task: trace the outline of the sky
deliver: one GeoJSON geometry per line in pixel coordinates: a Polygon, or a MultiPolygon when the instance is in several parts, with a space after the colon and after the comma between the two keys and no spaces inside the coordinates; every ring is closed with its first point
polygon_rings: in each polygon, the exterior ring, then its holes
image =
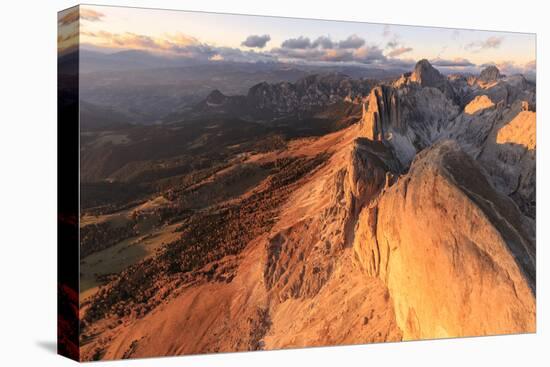
{"type": "MultiPolygon", "coordinates": [[[[303,63],[353,64],[385,68],[400,67],[405,68],[424,58],[430,60],[434,66],[449,70],[470,70],[493,64],[509,73],[535,71],[536,43],[535,34],[470,30],[366,23],[253,16],[119,7],[81,5],[79,14],[80,46],[104,52],[137,49],[173,57],[184,57],[217,61],[225,60],[249,62],[264,61],[277,61],[303,63]]],[[[60,48],[68,46],[67,41],[74,32],[75,11],[66,11],[59,16],[60,32],[59,36],[60,48]]]]}

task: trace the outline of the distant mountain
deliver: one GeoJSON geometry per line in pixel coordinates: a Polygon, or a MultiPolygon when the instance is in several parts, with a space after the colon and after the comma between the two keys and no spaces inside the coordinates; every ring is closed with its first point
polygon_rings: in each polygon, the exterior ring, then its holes
{"type": "Polygon", "coordinates": [[[233,116],[264,120],[269,120],[289,116],[300,118],[311,116],[334,104],[342,102],[353,104],[360,104],[378,82],[377,80],[367,79],[354,79],[342,73],[312,74],[293,82],[283,82],[275,83],[261,82],[251,87],[246,95],[240,95],[226,96],[218,90],[212,91],[206,98],[184,113],[170,115],[164,120],[169,121],[202,118],[206,116],[233,116]]]}
{"type": "Polygon", "coordinates": [[[311,75],[293,82],[258,83],[241,95],[228,95],[216,87],[190,109],[189,116],[204,117],[179,123],[134,127],[124,132],[88,134],[81,153],[83,217],[89,224],[81,229],[87,240],[80,248],[95,254],[81,262],[81,272],[99,286],[83,297],[83,360],[187,354],[341,344],[532,332],[536,331],[536,259],[535,224],[536,88],[521,75],[503,76],[492,67],[477,75],[445,77],[425,59],[396,80],[371,84],[371,80],[355,79],[339,73],[311,75]],[[262,123],[227,117],[235,113],[274,117],[262,123]],[[106,264],[114,256],[132,262],[112,270],[106,264]],[[332,123],[346,120],[341,129],[325,128],[323,120],[332,123]],[[143,245],[144,254],[133,257],[135,245],[143,245]],[[105,243],[105,234],[116,240],[105,243]]]}
{"type": "Polygon", "coordinates": [[[186,66],[196,64],[192,59],[184,58],[172,58],[160,56],[146,51],[136,50],[128,50],[111,53],[100,52],[81,48],[80,53],[81,65],[80,63],[81,72],[86,73],[98,71],[118,71],[139,70],[155,68],[178,67],[186,66]]]}
{"type": "MultiPolygon", "coordinates": [[[[401,69],[387,70],[356,65],[317,65],[275,62],[245,62],[196,60],[184,57],[166,56],[139,50],[128,50],[109,53],[85,46],[80,49],[79,63],[80,67],[80,85],[82,99],[92,104],[106,106],[133,117],[131,122],[139,124],[151,124],[164,120],[170,115],[185,113],[207,97],[209,93],[216,89],[227,96],[246,95],[251,87],[263,82],[274,84],[285,82],[293,83],[309,75],[342,74],[346,75],[351,79],[360,79],[365,78],[383,80],[394,78],[405,71],[401,69]]],[[[68,55],[60,58],[60,63],[69,59],[68,55]]]]}

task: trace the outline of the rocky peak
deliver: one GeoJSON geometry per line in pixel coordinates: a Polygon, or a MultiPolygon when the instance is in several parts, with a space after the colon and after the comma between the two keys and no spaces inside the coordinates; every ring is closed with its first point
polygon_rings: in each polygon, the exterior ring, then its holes
{"type": "Polygon", "coordinates": [[[422,86],[426,86],[439,88],[442,83],[446,80],[444,76],[436,69],[430,64],[428,60],[424,59],[418,61],[413,72],[411,76],[411,81],[417,82],[422,86]]]}
{"type": "Polygon", "coordinates": [[[217,90],[214,90],[207,96],[206,101],[209,105],[220,105],[224,103],[227,98],[222,92],[216,89],[217,90]]]}
{"type": "Polygon", "coordinates": [[[340,101],[358,101],[367,96],[371,89],[377,82],[370,80],[355,80],[345,74],[339,73],[329,73],[327,74],[320,74],[310,75],[293,83],[285,82],[271,84],[267,83],[261,83],[254,86],[249,90],[247,97],[248,105],[266,111],[270,111],[277,115],[292,114],[290,113],[306,114],[340,101]]]}
{"type": "Polygon", "coordinates": [[[396,312],[396,320],[406,340],[424,338],[429,336],[474,335],[482,330],[486,333],[498,333],[504,330],[533,330],[535,326],[534,272],[535,266],[534,244],[524,230],[518,209],[507,196],[498,192],[488,183],[478,163],[460,149],[456,142],[445,140],[427,148],[417,155],[408,173],[401,177],[379,197],[376,207],[365,207],[360,214],[353,245],[359,262],[368,274],[377,276],[387,284],[396,312]],[[463,317],[465,309],[469,317],[463,317]]]}
{"type": "Polygon", "coordinates": [[[419,84],[422,87],[430,87],[439,89],[445,96],[456,103],[458,102],[456,94],[452,86],[446,77],[440,73],[437,69],[432,66],[428,60],[424,59],[418,61],[411,75],[407,79],[411,82],[419,84]]]}
{"type": "Polygon", "coordinates": [[[482,70],[480,74],[479,79],[484,82],[492,82],[496,81],[502,77],[499,70],[496,66],[491,65],[482,70]]]}

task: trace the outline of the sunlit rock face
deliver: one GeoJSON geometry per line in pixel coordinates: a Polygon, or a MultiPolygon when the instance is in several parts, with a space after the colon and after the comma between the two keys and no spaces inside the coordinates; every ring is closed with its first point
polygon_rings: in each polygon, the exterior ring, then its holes
{"type": "Polygon", "coordinates": [[[499,70],[496,66],[491,65],[482,70],[480,74],[479,79],[480,80],[487,83],[490,82],[494,82],[501,78],[502,77],[499,70]]]}
{"type": "Polygon", "coordinates": [[[412,73],[404,75],[391,85],[381,85],[372,90],[363,108],[362,133],[367,138],[383,142],[390,147],[401,164],[407,168],[418,152],[442,140],[448,139],[455,140],[468,155],[479,160],[491,183],[497,188],[513,198],[525,214],[534,218],[535,204],[534,190],[535,168],[535,87],[521,75],[502,76],[494,66],[486,68],[479,77],[474,77],[469,81],[465,78],[452,77],[446,78],[431,66],[427,60],[421,60],[412,73]],[[452,88],[455,99],[449,97],[443,92],[447,87],[452,88]],[[506,126],[517,118],[516,122],[506,126]],[[457,101],[464,101],[463,105],[457,101]]]}
{"type": "Polygon", "coordinates": [[[493,334],[535,331],[534,262],[534,245],[522,224],[521,214],[510,198],[497,192],[485,178],[479,166],[452,141],[443,141],[422,152],[414,161],[409,172],[381,195],[377,206],[363,209],[355,245],[361,263],[369,274],[379,276],[387,284],[394,303],[397,322],[407,339],[493,334]]]}
{"type": "MultiPolygon", "coordinates": [[[[249,206],[233,211],[223,219],[236,225],[227,233],[223,221],[202,230],[212,242],[224,234],[241,247],[224,249],[224,242],[193,258],[195,262],[216,254],[215,261],[184,273],[176,269],[163,275],[173,264],[166,254],[179,257],[189,246],[167,245],[164,253],[138,264],[116,282],[109,283],[89,304],[96,309],[110,302],[121,313],[128,309],[128,302],[108,297],[111,288],[127,282],[142,292],[138,302],[148,302],[139,317],[123,314],[124,321],[89,312],[86,335],[96,335],[84,347],[84,356],[91,360],[99,349],[108,358],[122,358],[130,351],[133,356],[142,356],[264,349],[530,332],[536,331],[535,232],[535,188],[536,122],[535,85],[521,76],[504,76],[495,68],[486,69],[478,76],[444,76],[424,59],[413,70],[394,81],[372,85],[337,75],[309,77],[296,83],[259,84],[237,99],[215,91],[198,107],[207,111],[232,111],[249,99],[255,107],[282,114],[299,113],[344,98],[363,114],[345,128],[319,136],[292,139],[274,150],[243,153],[197,185],[208,185],[226,176],[227,183],[208,190],[205,200],[244,178],[258,181],[224,203],[249,202],[249,206]],[[242,239],[259,222],[255,235],[242,239]],[[234,176],[244,165],[253,170],[234,176]],[[155,276],[147,283],[153,268],[155,276]],[[211,251],[226,250],[222,255],[211,251]]],[[[156,208],[167,202],[168,197],[141,205],[156,208]]]]}
{"type": "Polygon", "coordinates": [[[467,115],[468,114],[472,115],[487,109],[495,107],[495,105],[491,100],[490,98],[485,95],[481,95],[476,97],[470,102],[465,106],[464,111],[467,115]]]}
{"type": "Polygon", "coordinates": [[[394,304],[397,323],[406,339],[526,332],[535,331],[535,248],[534,233],[535,197],[535,153],[536,149],[534,87],[521,76],[503,77],[496,68],[488,68],[470,83],[464,78],[451,78],[461,99],[467,101],[462,107],[433,86],[442,85],[441,78],[422,60],[412,74],[403,76],[391,85],[374,88],[363,111],[362,132],[367,138],[379,141],[392,150],[407,172],[389,181],[376,200],[362,209],[359,215],[353,244],[356,260],[368,277],[379,277],[387,285],[394,304]],[[419,108],[418,100],[427,94],[431,95],[429,108],[419,108]]]}
{"type": "Polygon", "coordinates": [[[364,134],[368,138],[380,141],[384,141],[393,148],[399,160],[403,165],[408,166],[414,157],[416,153],[440,139],[442,133],[445,132],[451,120],[459,114],[459,108],[438,89],[430,87],[421,87],[417,85],[408,85],[398,88],[387,86],[380,86],[373,89],[368,99],[368,108],[365,109],[362,120],[364,134]]]}

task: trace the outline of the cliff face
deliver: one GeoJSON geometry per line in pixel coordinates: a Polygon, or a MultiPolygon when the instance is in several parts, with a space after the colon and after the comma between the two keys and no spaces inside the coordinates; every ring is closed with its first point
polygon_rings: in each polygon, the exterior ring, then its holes
{"type": "MultiPolygon", "coordinates": [[[[287,226],[271,240],[276,254],[289,258],[304,249],[308,249],[304,256],[296,254],[293,261],[283,261],[274,272],[295,300],[307,298],[318,301],[342,266],[340,260],[352,248],[354,265],[360,268],[367,285],[377,278],[385,285],[395,313],[395,319],[404,339],[414,339],[533,332],[536,327],[534,226],[529,206],[534,190],[534,161],[530,161],[529,152],[534,150],[534,114],[528,102],[515,98],[511,106],[501,99],[495,104],[488,95],[479,95],[462,108],[449,98],[438,87],[404,84],[400,86],[379,86],[373,89],[364,107],[362,121],[357,127],[362,138],[355,139],[349,154],[334,153],[342,159],[332,160],[329,166],[338,173],[325,187],[340,188],[337,194],[313,196],[315,202],[331,198],[330,206],[307,213],[308,223],[287,226]],[[325,245],[338,243],[338,252],[325,245]],[[519,186],[510,192],[512,181],[519,186]],[[321,265],[328,263],[332,273],[321,265]]],[[[312,193],[311,185],[320,185],[313,180],[303,188],[305,195],[296,197],[296,203],[305,201],[312,193]]],[[[504,84],[512,91],[515,85],[504,84]]],[[[273,334],[269,340],[278,340],[273,334]]]]}
{"type": "Polygon", "coordinates": [[[386,174],[396,168],[394,159],[382,144],[364,139],[355,139],[340,150],[334,153],[326,169],[320,171],[313,180],[295,193],[292,200],[299,206],[289,205],[283,214],[284,218],[276,228],[281,227],[280,231],[274,230],[274,234],[267,245],[267,262],[264,275],[267,289],[281,302],[289,298],[314,297],[331,276],[338,259],[346,248],[350,248],[354,234],[354,229],[360,209],[375,199],[386,182],[386,174]]]}
{"type": "Polygon", "coordinates": [[[423,60],[419,62],[413,73],[400,79],[391,86],[378,86],[372,90],[363,108],[362,124],[364,137],[382,142],[390,148],[403,166],[408,167],[418,152],[442,140],[449,139],[455,140],[472,158],[479,158],[483,168],[493,185],[513,198],[525,214],[534,218],[535,206],[534,189],[535,167],[534,140],[535,132],[535,100],[534,87],[521,76],[503,77],[491,68],[487,69],[468,86],[465,78],[452,78],[457,98],[468,102],[461,106],[435,86],[441,86],[442,77],[450,87],[451,83],[423,60]]]}
{"type": "Polygon", "coordinates": [[[421,87],[430,87],[439,89],[445,96],[451,100],[456,101],[457,97],[455,91],[446,77],[444,76],[436,69],[430,64],[428,60],[423,59],[416,64],[415,68],[410,77],[410,81],[414,83],[418,83],[421,87]]]}
{"type": "Polygon", "coordinates": [[[459,108],[438,89],[430,87],[420,87],[416,85],[398,87],[380,86],[373,89],[367,101],[368,106],[364,111],[362,121],[364,133],[367,138],[385,142],[392,147],[402,165],[408,166],[417,152],[429,146],[442,137],[442,133],[446,131],[450,123],[459,113],[459,108]]]}
{"type": "MultiPolygon", "coordinates": [[[[535,155],[536,151],[534,97],[531,84],[486,72],[483,81],[460,78],[447,79],[423,60],[413,73],[390,85],[378,85],[368,94],[360,123],[322,137],[293,140],[282,150],[248,156],[245,161],[267,166],[322,156],[323,161],[288,185],[284,175],[278,176],[278,191],[266,193],[265,200],[281,194],[286,198],[269,219],[273,224],[243,245],[244,249],[198,271],[211,277],[185,282],[176,275],[170,278],[178,286],[143,318],[128,318],[110,330],[108,317],[97,323],[106,330],[85,348],[84,355],[90,356],[100,347],[107,358],[120,358],[130,350],[132,356],[266,349],[448,337],[534,332],[536,327],[535,240],[535,155]],[[490,92],[491,88],[506,92],[502,95],[490,92]]],[[[317,79],[304,81],[304,96],[337,93],[317,79]]],[[[255,90],[258,100],[272,101],[271,86],[255,90]]],[[[243,197],[271,186],[273,178],[267,178],[243,197]]],[[[296,96],[296,86],[279,86],[287,90],[276,95],[296,96]]],[[[225,97],[215,94],[209,102],[215,105],[228,103],[225,97]]],[[[168,286],[160,282],[154,286],[164,291],[168,286]]]]}
{"type": "Polygon", "coordinates": [[[510,198],[496,192],[482,174],[479,167],[454,142],[444,141],[426,150],[416,158],[407,174],[399,178],[398,182],[382,194],[376,206],[363,209],[354,247],[359,256],[359,261],[369,274],[378,276],[387,284],[394,303],[397,322],[407,339],[494,334],[535,331],[534,268],[534,245],[522,224],[521,214],[510,198]]]}
{"type": "Polygon", "coordinates": [[[363,113],[363,132],[367,138],[380,141],[390,148],[406,167],[414,160],[408,173],[398,178],[398,183],[384,191],[374,203],[362,209],[357,223],[354,248],[358,261],[369,276],[379,276],[387,285],[394,302],[397,322],[407,339],[534,331],[535,327],[535,253],[533,221],[535,209],[535,116],[531,86],[520,77],[504,78],[493,68],[485,69],[474,85],[461,90],[462,96],[473,96],[462,110],[440,91],[433,88],[442,85],[441,77],[421,61],[410,77],[405,76],[393,86],[376,87],[371,93],[363,113]],[[427,103],[417,103],[427,92],[432,96],[427,103]],[[424,86],[415,88],[410,80],[424,86]]]}
{"type": "Polygon", "coordinates": [[[374,81],[364,80],[355,80],[343,74],[333,73],[335,74],[317,75],[308,76],[294,83],[285,82],[276,84],[261,83],[250,88],[247,97],[247,103],[251,106],[262,111],[268,111],[275,114],[304,113],[344,100],[355,101],[360,101],[367,96],[371,89],[374,85],[374,81]]]}
{"type": "Polygon", "coordinates": [[[246,95],[226,96],[216,90],[210,93],[205,100],[195,105],[192,112],[187,117],[199,116],[203,117],[210,114],[240,116],[247,115],[266,120],[285,116],[300,117],[309,116],[331,105],[341,102],[356,104],[361,103],[377,83],[373,80],[361,79],[357,80],[341,73],[328,73],[330,74],[311,75],[292,83],[288,82],[272,83],[262,82],[251,87],[246,95]]]}

